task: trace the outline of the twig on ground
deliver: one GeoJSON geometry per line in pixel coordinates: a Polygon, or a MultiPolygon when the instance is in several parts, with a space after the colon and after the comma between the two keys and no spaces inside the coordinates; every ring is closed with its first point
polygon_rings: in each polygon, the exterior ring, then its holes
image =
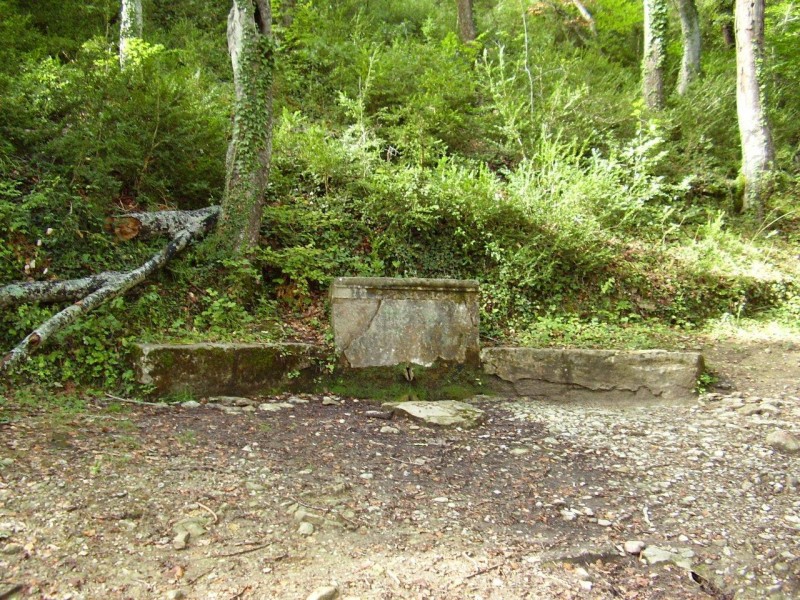
{"type": "Polygon", "coordinates": [[[132,399],[123,398],[113,395],[109,393],[104,394],[109,398],[118,402],[128,403],[132,404],[148,406],[153,406],[161,408],[168,408],[169,405],[162,403],[155,403],[132,399]]]}
{"type": "Polygon", "coordinates": [[[217,515],[212,509],[205,505],[199,502],[195,503],[200,507],[204,509],[212,515],[214,520],[214,524],[218,523],[219,520],[217,515]]]}
{"type": "Polygon", "coordinates": [[[229,600],[236,600],[243,597],[243,596],[247,591],[251,589],[251,585],[247,585],[240,591],[231,596],[229,600]]]}
{"type": "Polygon", "coordinates": [[[323,512],[323,516],[324,516],[332,512],[337,517],[356,527],[358,527],[363,524],[345,517],[341,512],[334,510],[333,507],[320,507],[307,504],[292,496],[287,496],[288,499],[304,507],[314,510],[323,512]]]}
{"type": "Polygon", "coordinates": [[[481,575],[501,567],[504,563],[501,562],[494,565],[488,566],[477,571],[469,575],[465,576],[465,580],[481,575]]]}
{"type": "Polygon", "coordinates": [[[201,579],[212,572],[213,572],[216,567],[213,567],[205,571],[191,579],[187,581],[187,585],[192,585],[196,583],[201,579]]]}

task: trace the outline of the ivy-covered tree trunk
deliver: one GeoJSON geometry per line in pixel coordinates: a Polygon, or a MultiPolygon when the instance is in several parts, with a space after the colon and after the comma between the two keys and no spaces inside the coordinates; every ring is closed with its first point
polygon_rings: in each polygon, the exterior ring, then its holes
{"type": "Polygon", "coordinates": [[[763,209],[763,203],[768,191],[768,175],[774,160],[774,146],[764,104],[764,74],[763,70],[764,38],[764,0],[736,0],[735,15],[736,36],[737,90],[737,110],[742,150],[742,174],[744,181],[743,212],[754,209],[760,213],[763,209]]]}
{"type": "Polygon", "coordinates": [[[691,85],[701,74],[701,36],[699,16],[695,0],[678,0],[678,4],[681,23],[683,54],[677,90],[680,95],[685,95],[691,85]]]}
{"type": "Polygon", "coordinates": [[[656,110],[663,108],[665,101],[664,78],[666,51],[666,37],[668,22],[667,4],[665,0],[644,0],[644,47],[643,70],[643,92],[645,104],[649,109],[656,110]]]}
{"type": "Polygon", "coordinates": [[[272,146],[272,118],[273,44],[271,6],[269,0],[234,0],[228,19],[227,38],[234,76],[235,102],[232,136],[227,153],[227,172],[225,193],[222,204],[222,214],[216,235],[219,244],[234,254],[241,253],[258,244],[265,193],[268,181],[272,146]]]}
{"type": "Polygon", "coordinates": [[[473,6],[473,0],[457,0],[458,24],[459,37],[464,43],[476,40],[476,29],[474,21],[473,6]]]}
{"type": "Polygon", "coordinates": [[[142,4],[141,0],[122,0],[121,6],[120,23],[120,33],[119,50],[120,66],[124,69],[129,58],[129,46],[132,39],[142,37],[143,23],[142,4]]]}

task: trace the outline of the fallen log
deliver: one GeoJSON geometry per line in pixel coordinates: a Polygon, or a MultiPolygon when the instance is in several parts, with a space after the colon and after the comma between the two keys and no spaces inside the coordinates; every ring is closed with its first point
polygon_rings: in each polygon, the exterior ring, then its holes
{"type": "Polygon", "coordinates": [[[120,240],[127,241],[136,237],[148,238],[163,235],[174,237],[177,233],[186,228],[189,223],[196,221],[201,221],[212,215],[216,217],[220,210],[218,206],[213,206],[191,211],[172,211],[138,212],[107,218],[106,223],[106,229],[114,234],[120,240]]]}
{"type": "MultiPolygon", "coordinates": [[[[176,231],[167,245],[138,268],[128,272],[115,274],[98,288],[52,317],[27,336],[22,342],[4,356],[0,364],[0,373],[6,371],[26,358],[55,333],[72,323],[82,315],[111,299],[124,293],[141,282],[186,248],[193,241],[201,237],[212,228],[220,212],[220,208],[216,206],[200,211],[185,212],[184,228],[176,231]]],[[[100,275],[112,275],[108,273],[100,275]]]]}
{"type": "Polygon", "coordinates": [[[63,281],[59,280],[45,281],[21,282],[12,283],[0,288],[0,307],[30,302],[53,303],[79,299],[121,277],[125,273],[112,271],[113,272],[105,272],[82,278],[63,281]]]}

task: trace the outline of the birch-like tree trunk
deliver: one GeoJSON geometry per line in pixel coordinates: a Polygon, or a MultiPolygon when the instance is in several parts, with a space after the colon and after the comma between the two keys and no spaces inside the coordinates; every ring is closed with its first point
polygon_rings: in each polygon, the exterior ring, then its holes
{"type": "Polygon", "coordinates": [[[227,37],[234,77],[235,101],[232,137],[228,149],[226,187],[222,205],[222,214],[216,235],[218,243],[237,255],[258,243],[265,193],[268,181],[272,147],[272,90],[274,49],[270,0],[234,0],[228,19],[227,37]]]}
{"type": "Polygon", "coordinates": [[[764,104],[764,74],[763,69],[764,41],[764,0],[736,0],[735,13],[737,81],[737,110],[742,150],[742,175],[744,179],[744,194],[741,211],[755,210],[761,214],[765,197],[768,193],[768,176],[774,160],[774,146],[764,104]]]}
{"type": "Polygon", "coordinates": [[[119,50],[120,66],[124,69],[129,58],[129,52],[128,50],[131,38],[142,38],[143,23],[142,4],[141,0],[122,0],[121,5],[119,50]]]}
{"type": "Polygon", "coordinates": [[[668,17],[666,0],[644,0],[644,53],[642,71],[643,69],[643,92],[645,104],[650,110],[659,110],[663,108],[665,102],[664,79],[666,51],[666,36],[668,24],[668,17]]]}
{"type": "Polygon", "coordinates": [[[701,35],[698,11],[695,0],[678,0],[678,5],[681,23],[683,54],[677,89],[679,95],[686,94],[691,84],[701,75],[701,35]]]}
{"type": "Polygon", "coordinates": [[[473,0],[457,0],[458,26],[459,36],[462,42],[470,42],[476,40],[476,30],[473,11],[473,0]]]}

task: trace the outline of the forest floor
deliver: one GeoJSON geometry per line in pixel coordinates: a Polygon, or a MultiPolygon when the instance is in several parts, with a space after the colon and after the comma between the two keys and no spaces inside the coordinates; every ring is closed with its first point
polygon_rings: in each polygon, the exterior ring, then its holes
{"type": "Polygon", "coordinates": [[[709,366],[719,375],[721,388],[688,404],[624,407],[485,399],[476,402],[490,417],[480,428],[468,431],[433,429],[396,418],[390,421],[368,417],[369,402],[337,397],[304,395],[256,399],[258,404],[286,403],[274,412],[246,406],[237,408],[130,405],[97,398],[78,411],[55,410],[11,398],[0,409],[0,598],[98,598],[297,599],[333,597],[335,586],[339,598],[382,599],[648,598],[800,598],[800,457],[773,449],[765,439],[776,427],[800,434],[800,338],[699,340],[709,366]]]}

